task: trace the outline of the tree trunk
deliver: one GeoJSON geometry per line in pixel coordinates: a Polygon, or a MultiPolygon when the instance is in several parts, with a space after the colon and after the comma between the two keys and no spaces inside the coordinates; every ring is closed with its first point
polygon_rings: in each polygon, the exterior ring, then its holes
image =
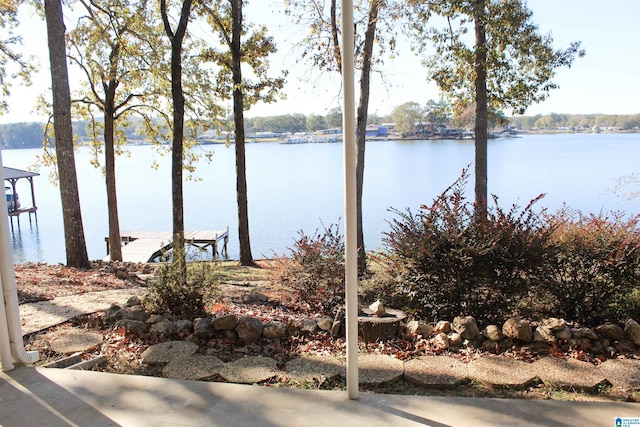
{"type": "Polygon", "coordinates": [[[110,261],[122,261],[122,252],[117,201],[115,166],[114,132],[115,124],[114,116],[115,88],[115,81],[110,81],[107,86],[104,112],[105,116],[104,118],[105,170],[108,210],[109,238],[110,261]]]}
{"type": "Polygon", "coordinates": [[[367,27],[364,44],[360,85],[360,95],[357,113],[356,134],[356,157],[357,225],[358,267],[359,272],[362,273],[366,271],[366,254],[364,240],[362,212],[363,210],[362,201],[365,157],[366,131],[370,90],[370,75],[373,49],[376,31],[377,18],[379,7],[379,0],[371,0],[367,27]]]}
{"type": "Polygon", "coordinates": [[[173,262],[180,273],[182,281],[186,283],[186,257],[184,245],[183,183],[183,146],[185,101],[182,84],[182,45],[190,15],[192,0],[183,0],[180,19],[175,33],[171,29],[166,8],[166,0],[161,0],[161,12],[166,34],[171,42],[171,88],[173,104],[173,127],[172,150],[172,201],[173,223],[173,262]]]}
{"type": "Polygon", "coordinates": [[[237,181],[238,228],[240,256],[240,264],[244,266],[252,266],[256,264],[252,257],[249,230],[248,205],[246,176],[244,119],[243,113],[244,109],[244,101],[242,85],[241,63],[242,57],[241,44],[242,20],[242,0],[231,0],[232,22],[232,40],[231,45],[233,85],[233,103],[235,134],[236,171],[237,181]]]}
{"type": "Polygon", "coordinates": [[[488,180],[487,151],[487,138],[488,116],[486,76],[486,58],[487,54],[485,26],[485,0],[475,0],[474,5],[476,46],[475,47],[475,70],[476,74],[475,87],[476,112],[475,125],[475,216],[477,220],[485,221],[487,217],[488,180]]]}
{"type": "Polygon", "coordinates": [[[52,82],[54,125],[57,163],[63,213],[67,267],[90,268],[83,228],[75,165],[71,116],[71,104],[67,65],[66,60],[65,30],[61,0],[45,0],[45,9],[52,82]]]}

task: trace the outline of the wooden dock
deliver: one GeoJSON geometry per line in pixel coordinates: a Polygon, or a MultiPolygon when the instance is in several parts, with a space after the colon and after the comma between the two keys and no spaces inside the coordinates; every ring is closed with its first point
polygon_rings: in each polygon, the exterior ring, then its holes
{"type": "MultiPolygon", "coordinates": [[[[172,232],[158,231],[136,231],[132,232],[121,232],[121,239],[123,243],[122,252],[123,262],[144,263],[154,262],[162,255],[172,248],[173,242],[172,232]]],[[[221,250],[226,257],[229,234],[228,229],[225,231],[185,231],[185,244],[203,250],[211,249],[212,258],[216,258],[219,253],[219,242],[223,243],[221,250]]],[[[106,237],[107,247],[107,255],[109,251],[108,237],[106,237]]],[[[108,254],[105,260],[109,260],[108,254]]]]}

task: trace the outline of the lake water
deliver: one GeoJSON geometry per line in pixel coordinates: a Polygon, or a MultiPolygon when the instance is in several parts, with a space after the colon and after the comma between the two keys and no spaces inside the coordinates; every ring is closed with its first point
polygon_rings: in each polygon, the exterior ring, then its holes
{"type": "MultiPolygon", "coordinates": [[[[515,139],[489,140],[489,192],[499,196],[502,207],[507,208],[513,203],[525,205],[540,193],[548,194],[538,206],[554,211],[565,203],[584,212],[623,210],[630,214],[640,214],[640,199],[626,201],[611,192],[620,176],[637,172],[640,155],[640,134],[561,134],[557,135],[528,135],[515,139]]],[[[260,143],[247,145],[247,172],[251,241],[254,259],[285,253],[301,229],[310,234],[320,227],[341,221],[343,215],[343,144],[295,144],[260,143]]],[[[376,141],[367,143],[364,191],[364,216],[365,240],[368,249],[380,249],[382,233],[388,229],[387,221],[394,217],[388,211],[389,207],[417,209],[421,204],[428,204],[460,175],[461,170],[474,160],[474,147],[471,141],[440,140],[436,141],[376,141]]],[[[172,230],[170,158],[161,156],[151,146],[131,146],[128,157],[118,157],[116,169],[121,230],[130,231],[157,230],[168,231],[172,230]],[[157,169],[150,167],[155,160],[157,169]]],[[[184,184],[185,230],[230,230],[229,257],[238,257],[234,148],[217,145],[196,147],[200,153],[214,152],[212,162],[200,161],[195,175],[197,179],[184,184]]],[[[14,260],[19,263],[29,261],[53,263],[66,262],[59,189],[48,180],[49,169],[41,169],[41,176],[35,178],[38,224],[29,225],[28,217],[23,214],[19,229],[15,218],[12,236],[14,260]]],[[[105,182],[101,172],[89,164],[90,150],[83,148],[75,153],[85,234],[90,260],[106,256],[105,238],[108,229],[105,182]]],[[[34,164],[41,149],[2,150],[4,166],[25,169],[34,164]]],[[[30,205],[29,184],[23,179],[17,188],[24,206],[30,205]]],[[[473,179],[466,194],[473,198],[473,179]]]]}

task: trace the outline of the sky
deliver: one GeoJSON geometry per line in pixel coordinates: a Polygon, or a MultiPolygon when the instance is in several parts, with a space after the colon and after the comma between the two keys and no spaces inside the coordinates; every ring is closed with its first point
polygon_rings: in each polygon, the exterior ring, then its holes
{"type": "MultiPolygon", "coordinates": [[[[640,29],[638,25],[640,14],[640,0],[528,0],[528,5],[542,33],[551,33],[556,48],[567,48],[572,41],[581,41],[586,53],[585,58],[577,58],[570,69],[560,69],[554,81],[560,86],[544,102],[532,106],[526,111],[526,115],[557,113],[580,114],[640,114],[640,29]]],[[[332,108],[340,106],[340,79],[338,75],[323,73],[298,60],[299,52],[293,43],[301,38],[300,32],[280,10],[282,2],[271,0],[252,0],[245,7],[245,20],[266,24],[279,49],[278,54],[271,59],[272,76],[285,69],[289,72],[285,89],[286,99],[273,104],[256,105],[246,114],[250,117],[298,113],[324,115],[332,108]]],[[[410,50],[409,41],[401,41],[396,58],[386,60],[382,73],[374,75],[371,86],[370,113],[388,114],[397,106],[406,102],[424,103],[441,98],[437,87],[427,79],[427,73],[420,61],[410,50]]],[[[50,84],[45,24],[27,11],[22,11],[20,32],[24,39],[24,51],[39,58],[41,70],[33,79],[34,85],[28,88],[15,83],[9,100],[10,112],[0,117],[0,123],[41,120],[33,111],[37,96],[48,91],[50,84]]],[[[71,83],[76,79],[71,71],[71,83]]]]}

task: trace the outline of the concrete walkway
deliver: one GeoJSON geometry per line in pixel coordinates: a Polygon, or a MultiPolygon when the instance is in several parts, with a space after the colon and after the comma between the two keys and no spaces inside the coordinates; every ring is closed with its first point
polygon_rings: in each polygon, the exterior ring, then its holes
{"type": "Polygon", "coordinates": [[[347,400],[345,392],[307,390],[166,379],[153,377],[133,376],[83,371],[22,367],[7,373],[0,373],[0,423],[3,427],[42,426],[133,426],[137,427],[154,426],[250,426],[254,427],[293,426],[501,426],[614,426],[617,417],[640,417],[640,404],[616,402],[611,403],[436,397],[364,394],[356,401],[347,400]]]}

